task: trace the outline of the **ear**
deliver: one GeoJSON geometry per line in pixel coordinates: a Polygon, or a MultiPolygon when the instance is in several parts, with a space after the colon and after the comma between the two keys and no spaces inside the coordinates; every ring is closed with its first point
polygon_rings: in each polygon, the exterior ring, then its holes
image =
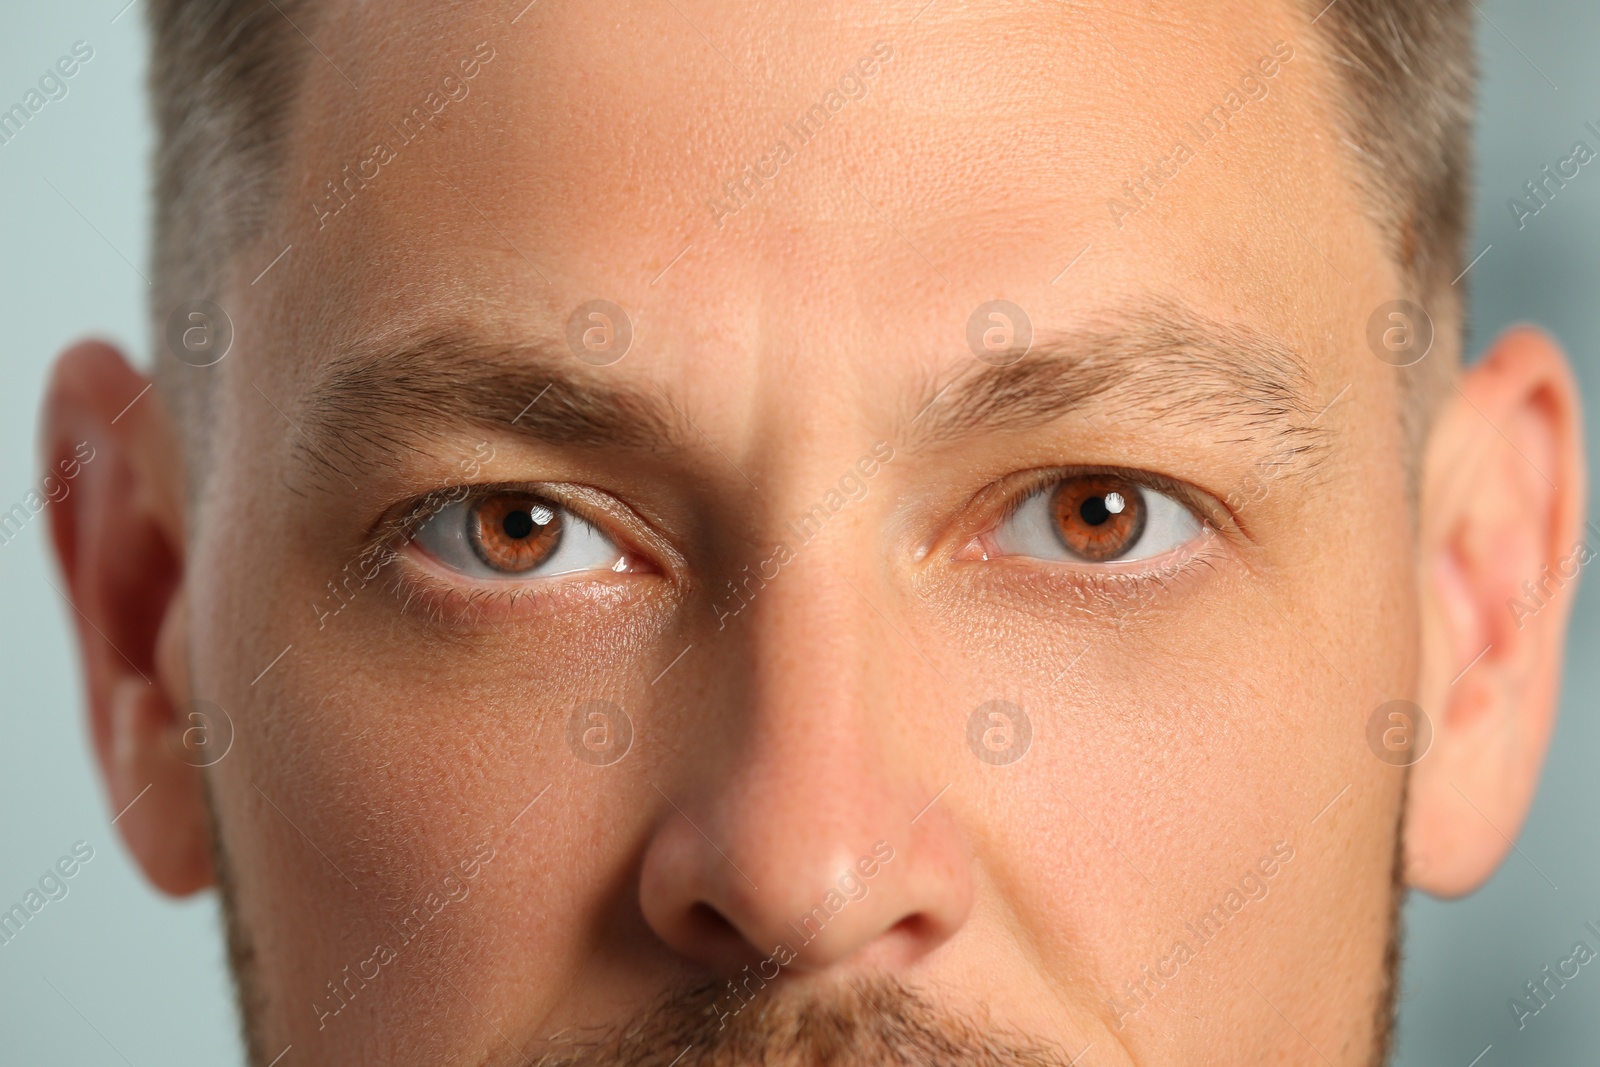
{"type": "Polygon", "coordinates": [[[1556,715],[1567,624],[1580,568],[1596,555],[1584,521],[1586,479],[1579,395],[1572,374],[1558,346],[1542,331],[1518,327],[1501,336],[1480,363],[1467,372],[1439,415],[1425,455],[1419,522],[1423,641],[1418,700],[1433,724],[1432,746],[1411,770],[1405,837],[1407,882],[1440,897],[1466,894],[1486,881],[1505,857],[1531,806],[1556,715]]]}
{"type": "Polygon", "coordinates": [[[91,737],[118,830],[149,879],[159,888],[179,896],[213,883],[202,771],[178,715],[188,700],[187,624],[183,592],[184,471],[173,428],[156,391],[113,347],[86,341],[63,352],[54,368],[41,413],[41,457],[47,471],[67,481],[68,493],[48,506],[53,546],[66,584],[82,655],[91,737]]]}

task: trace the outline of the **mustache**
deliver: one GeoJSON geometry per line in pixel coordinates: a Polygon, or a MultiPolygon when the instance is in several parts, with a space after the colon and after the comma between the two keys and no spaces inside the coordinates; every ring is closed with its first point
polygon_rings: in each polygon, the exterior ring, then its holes
{"type": "Polygon", "coordinates": [[[1034,1039],[1000,1030],[983,1018],[952,1011],[895,979],[862,977],[824,991],[802,995],[775,986],[762,990],[735,1016],[713,1007],[724,991],[713,982],[674,991],[629,1022],[613,1029],[559,1034],[547,1040],[542,1056],[504,1061],[542,1067],[878,1067],[893,1065],[932,1067],[1069,1067],[1073,1060],[1064,1050],[1034,1039]]]}

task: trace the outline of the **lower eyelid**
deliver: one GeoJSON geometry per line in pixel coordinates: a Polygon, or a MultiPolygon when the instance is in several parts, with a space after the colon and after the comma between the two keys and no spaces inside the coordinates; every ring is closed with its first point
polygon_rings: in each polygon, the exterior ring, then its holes
{"type": "Polygon", "coordinates": [[[968,574],[992,574],[1003,588],[1010,588],[1017,607],[1036,611],[1041,592],[1050,598],[1052,612],[1063,610],[1083,613],[1086,620],[1115,617],[1121,620],[1151,604],[1151,598],[1176,591],[1208,571],[1214,571],[1227,558],[1208,524],[1200,535],[1169,554],[1135,562],[1092,564],[1001,555],[968,574]]]}
{"type": "MultiPolygon", "coordinates": [[[[1068,580],[1124,582],[1175,574],[1187,567],[1191,559],[1214,554],[1218,530],[1202,516],[1194,515],[1196,533],[1182,544],[1159,554],[1139,559],[1096,562],[1071,558],[1048,558],[1016,552],[999,551],[996,546],[986,545],[983,556],[963,556],[959,553],[951,559],[955,562],[980,562],[1028,569],[1035,573],[1044,572],[1056,576],[1067,574],[1078,576],[1068,580]]],[[[992,531],[969,543],[977,544],[992,536],[992,531]]]]}
{"type": "Polygon", "coordinates": [[[400,552],[401,568],[389,584],[406,614],[421,614],[433,622],[470,631],[502,621],[559,610],[619,606],[640,596],[636,582],[624,580],[635,576],[592,570],[529,579],[479,580],[450,570],[414,546],[400,552]]]}

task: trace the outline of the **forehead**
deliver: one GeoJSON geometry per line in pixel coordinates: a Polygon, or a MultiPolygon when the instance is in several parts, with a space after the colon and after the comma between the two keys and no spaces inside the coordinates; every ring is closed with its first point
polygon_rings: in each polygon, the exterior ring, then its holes
{"type": "Polygon", "coordinates": [[[1200,3],[1175,12],[1142,3],[769,4],[747,9],[690,0],[572,5],[541,0],[530,5],[343,5],[322,24],[297,112],[282,223],[298,254],[269,282],[319,335],[302,353],[463,320],[503,334],[561,336],[572,309],[597,297],[625,307],[656,373],[699,377],[703,388],[752,385],[755,363],[780,364],[817,385],[878,378],[961,359],[968,315],[987,300],[1008,299],[1026,309],[1038,330],[1065,329],[1149,294],[1286,339],[1313,363],[1334,358],[1363,330],[1370,285],[1388,272],[1347,188],[1313,27],[1285,2],[1200,3]]]}

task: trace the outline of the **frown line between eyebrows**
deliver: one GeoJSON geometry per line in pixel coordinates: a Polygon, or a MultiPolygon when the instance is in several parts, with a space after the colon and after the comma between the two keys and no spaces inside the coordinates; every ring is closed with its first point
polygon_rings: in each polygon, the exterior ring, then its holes
{"type": "MultiPolygon", "coordinates": [[[[914,450],[995,433],[1025,431],[1079,413],[1090,419],[1159,421],[1249,447],[1290,472],[1308,474],[1323,459],[1328,428],[1315,418],[1322,407],[1311,371],[1293,348],[1240,324],[1219,322],[1161,302],[1108,319],[1108,325],[1042,335],[1025,357],[1007,367],[974,363],[920,402],[916,419],[902,419],[904,441],[914,450]]],[[[565,447],[652,450],[688,449],[697,439],[682,408],[658,391],[635,387],[616,369],[585,369],[557,342],[493,340],[455,329],[380,345],[352,346],[316,371],[302,407],[304,436],[296,435],[295,450],[310,466],[350,477],[403,451],[470,429],[565,447]]]]}

